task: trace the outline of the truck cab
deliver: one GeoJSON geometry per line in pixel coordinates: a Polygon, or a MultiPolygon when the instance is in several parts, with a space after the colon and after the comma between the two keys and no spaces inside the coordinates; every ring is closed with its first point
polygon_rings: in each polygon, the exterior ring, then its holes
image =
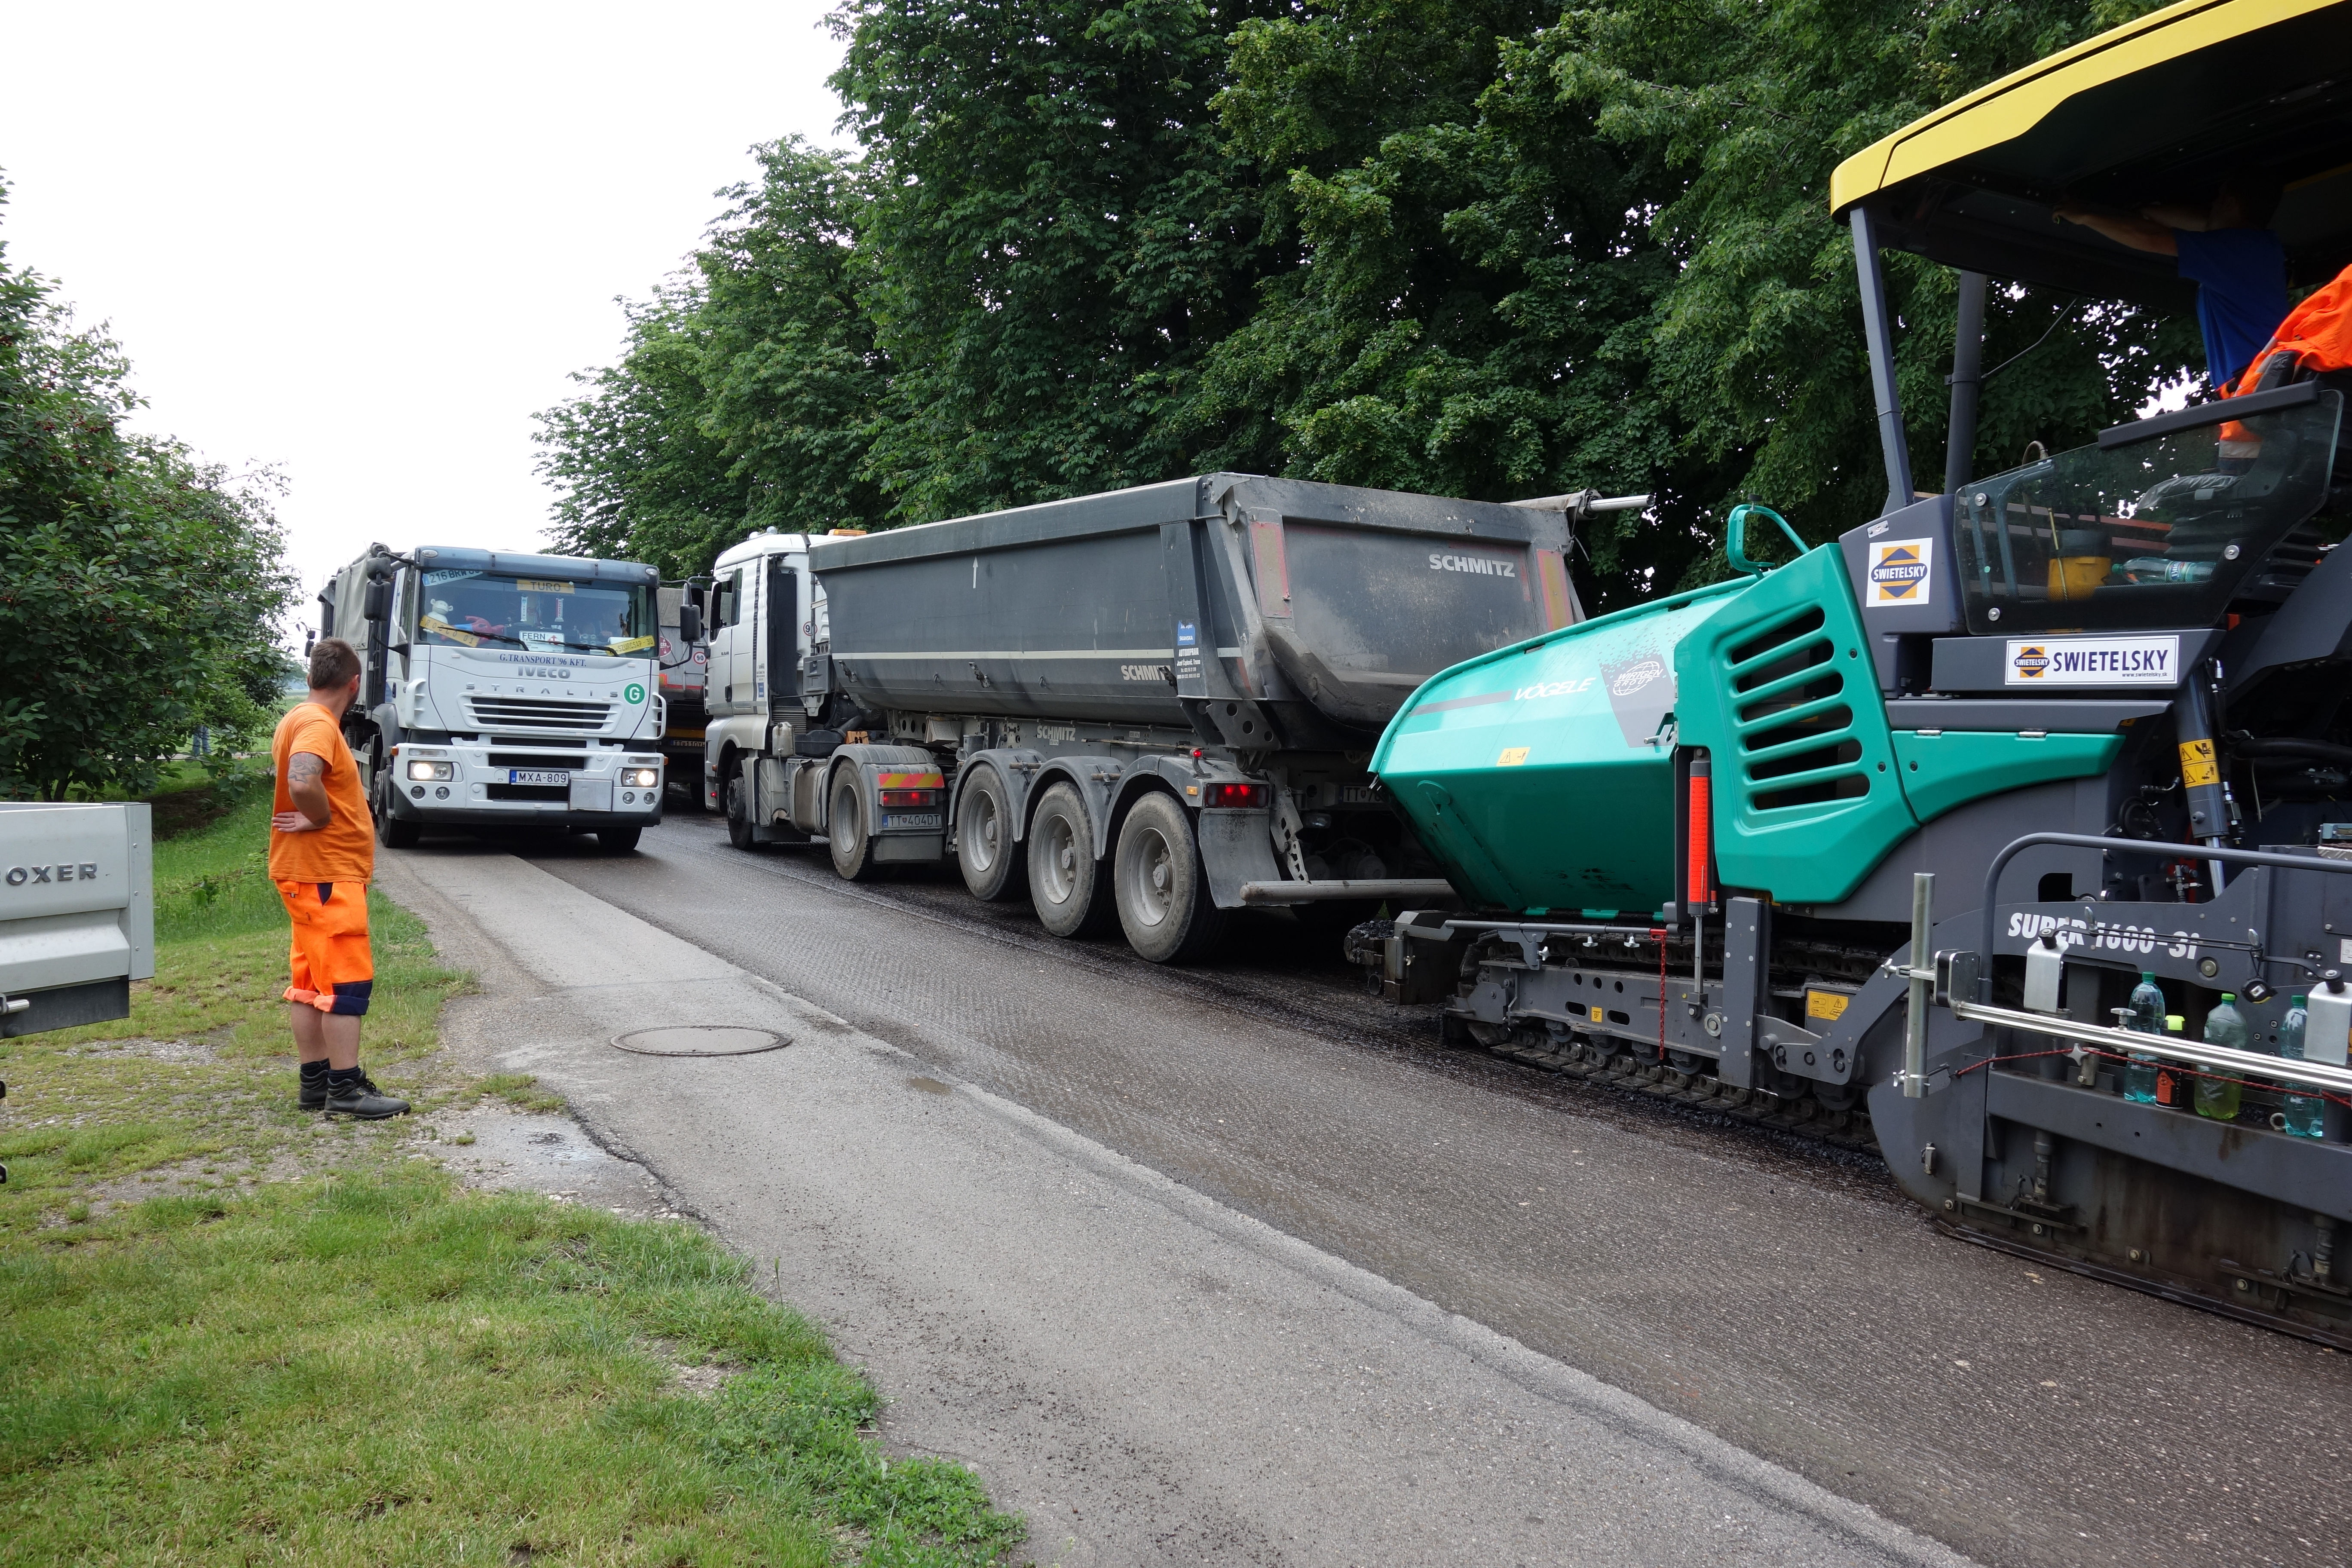
{"type": "Polygon", "coordinates": [[[544,827],[594,832],[607,851],[626,852],[661,812],[665,706],[656,686],[657,573],[646,564],[430,545],[402,555],[378,545],[335,576],[320,595],[320,634],[349,639],[362,656],[362,697],[344,720],[346,737],[360,763],[382,842],[395,847],[415,844],[426,826],[544,827]]]}
{"type": "Polygon", "coordinates": [[[808,570],[809,535],[770,531],[752,536],[719,555],[703,597],[707,660],[704,675],[703,799],[707,809],[729,809],[728,789],[742,783],[744,760],[767,755],[793,755],[796,738],[823,720],[828,682],[816,663],[830,642],[825,595],[808,570]]]}

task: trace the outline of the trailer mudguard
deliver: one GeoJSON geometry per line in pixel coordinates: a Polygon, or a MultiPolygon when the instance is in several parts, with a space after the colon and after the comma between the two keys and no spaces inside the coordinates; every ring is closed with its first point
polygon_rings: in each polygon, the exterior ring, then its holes
{"type": "Polygon", "coordinates": [[[1243,908],[1241,889],[1247,882],[1281,880],[1285,875],[1274,856],[1270,816],[1268,811],[1217,809],[1192,812],[1198,844],[1215,907],[1225,910],[1243,908]]]}

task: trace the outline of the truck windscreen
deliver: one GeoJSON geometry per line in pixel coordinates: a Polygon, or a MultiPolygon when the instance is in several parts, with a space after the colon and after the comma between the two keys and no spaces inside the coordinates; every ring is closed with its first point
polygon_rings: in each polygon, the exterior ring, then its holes
{"type": "Polygon", "coordinates": [[[656,642],[653,596],[648,588],[618,584],[541,579],[465,570],[439,570],[424,572],[417,601],[415,637],[426,645],[477,647],[487,646],[648,657],[656,642]]]}
{"type": "Polygon", "coordinates": [[[2290,581],[2317,563],[2320,536],[2296,527],[2313,517],[2327,496],[2342,397],[2332,391],[2307,404],[2114,446],[2081,447],[1969,484],[1955,499],[1956,562],[1970,630],[1981,634],[2218,625],[2235,597],[2261,595],[2263,575],[2290,581]]]}

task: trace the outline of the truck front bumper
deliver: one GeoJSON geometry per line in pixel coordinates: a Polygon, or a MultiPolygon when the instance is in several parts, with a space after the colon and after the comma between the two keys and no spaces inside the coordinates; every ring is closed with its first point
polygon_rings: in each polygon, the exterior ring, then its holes
{"type": "MultiPolygon", "coordinates": [[[[666,764],[656,744],[628,751],[584,749],[573,753],[583,764],[558,769],[541,765],[524,771],[564,773],[564,784],[515,784],[511,746],[401,744],[393,751],[384,796],[394,817],[404,820],[461,825],[591,828],[659,822],[666,764]]],[[[538,744],[539,752],[565,752],[562,741],[538,744]]]]}

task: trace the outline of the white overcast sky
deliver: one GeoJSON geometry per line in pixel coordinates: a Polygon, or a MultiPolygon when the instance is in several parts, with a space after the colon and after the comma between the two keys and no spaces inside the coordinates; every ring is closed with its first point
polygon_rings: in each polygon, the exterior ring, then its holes
{"type": "Polygon", "coordinates": [[[555,5],[30,4],[0,0],[10,57],[0,89],[0,238],[7,261],[55,279],[83,324],[109,322],[150,405],[136,421],[232,468],[275,467],[291,487],[278,505],[307,597],[372,541],[541,548],[551,495],[533,471],[532,415],[571,395],[570,373],[614,359],[624,322],[615,296],[640,298],[679,264],[721,206],[712,192],[751,175],[751,145],[791,133],[835,144],[840,104],[824,84],[841,57],[816,0],[623,5],[591,0],[555,5]]]}

